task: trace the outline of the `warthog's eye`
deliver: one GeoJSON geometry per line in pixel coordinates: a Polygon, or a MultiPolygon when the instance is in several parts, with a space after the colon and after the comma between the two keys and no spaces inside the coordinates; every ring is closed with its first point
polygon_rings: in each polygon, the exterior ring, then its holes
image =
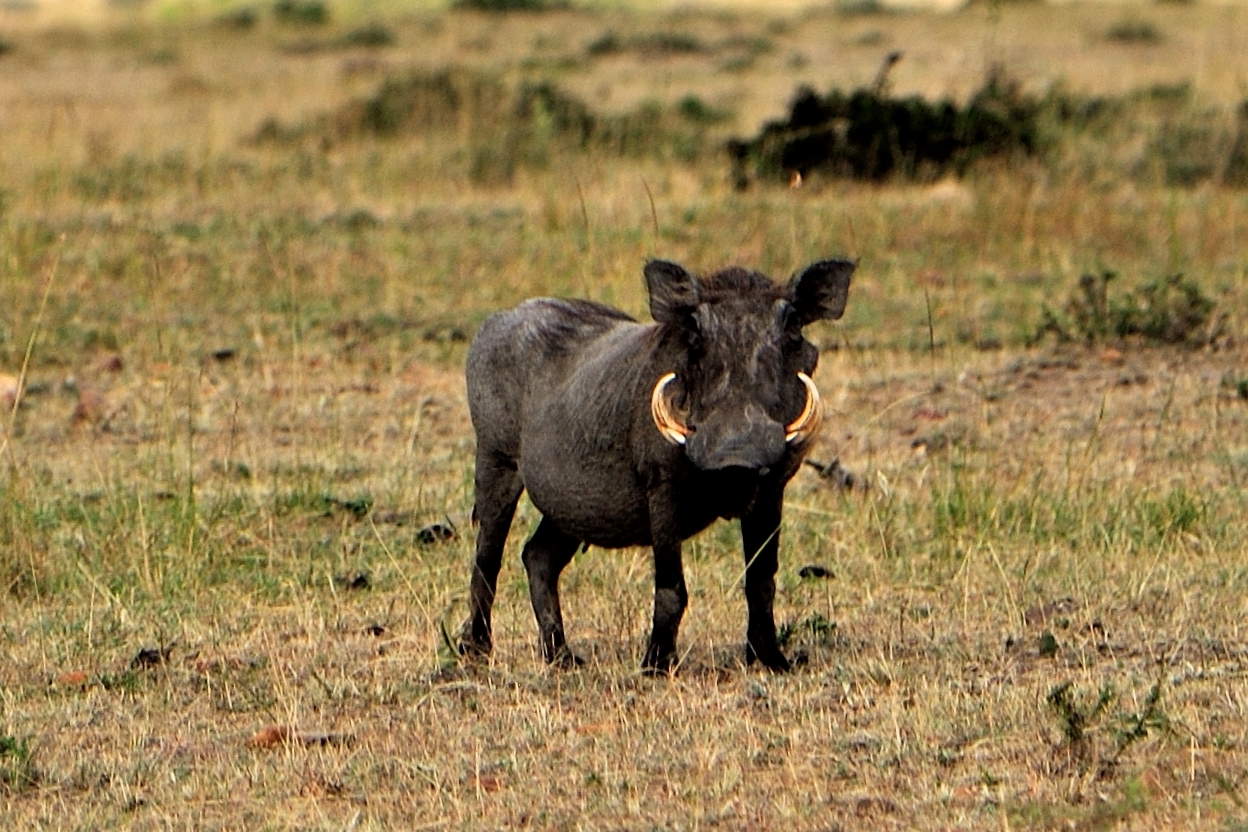
{"type": "Polygon", "coordinates": [[[776,311],[777,316],[776,327],[779,334],[777,342],[780,347],[785,350],[794,348],[802,343],[803,337],[800,322],[795,310],[792,305],[782,300],[777,302],[776,311]]]}
{"type": "Polygon", "coordinates": [[[707,326],[708,322],[706,314],[701,307],[688,316],[686,324],[683,330],[686,347],[693,354],[698,355],[703,354],[706,342],[703,333],[707,326]]]}
{"type": "Polygon", "coordinates": [[[687,348],[693,353],[702,353],[704,345],[704,340],[696,325],[689,328],[686,332],[685,340],[687,348]]]}

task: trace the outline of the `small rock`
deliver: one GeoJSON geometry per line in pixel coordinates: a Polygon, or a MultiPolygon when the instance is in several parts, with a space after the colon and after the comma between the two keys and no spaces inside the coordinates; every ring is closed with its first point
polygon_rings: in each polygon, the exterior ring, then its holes
{"type": "Polygon", "coordinates": [[[136,669],[144,669],[156,667],[166,663],[172,650],[172,646],[163,648],[145,648],[140,650],[131,661],[131,668],[136,669]]]}
{"type": "Polygon", "coordinates": [[[124,369],[124,359],[119,353],[110,353],[103,356],[94,363],[94,370],[98,373],[117,373],[124,369]]]}
{"type": "Polygon", "coordinates": [[[107,398],[103,392],[95,388],[89,387],[80,387],[78,391],[78,400],[70,420],[75,424],[99,425],[106,422],[109,412],[107,398]]]}
{"type": "Polygon", "coordinates": [[[920,407],[914,412],[914,419],[921,419],[931,421],[940,421],[946,419],[949,415],[948,411],[929,407],[920,407]]]}
{"type": "Polygon", "coordinates": [[[746,680],[745,691],[745,698],[749,701],[762,701],[767,699],[769,694],[765,686],[752,679],[746,680]]]}
{"type": "Polygon", "coordinates": [[[1100,620],[1096,619],[1086,624],[1081,628],[1080,632],[1104,638],[1106,634],[1104,626],[1100,620]]]}
{"type": "Polygon", "coordinates": [[[414,518],[412,512],[392,510],[374,511],[373,518],[374,523],[401,526],[410,524],[414,518]]]}
{"type": "Polygon", "coordinates": [[[1025,623],[1030,626],[1042,625],[1060,618],[1068,617],[1076,609],[1077,605],[1074,599],[1070,597],[1066,597],[1027,609],[1024,615],[1025,623]]]}
{"type": "Polygon", "coordinates": [[[349,744],[350,740],[348,736],[322,732],[301,732],[290,726],[271,725],[261,729],[251,736],[244,744],[249,748],[270,748],[280,745],[333,746],[349,744]]]}
{"type": "Polygon", "coordinates": [[[448,518],[444,522],[431,524],[417,531],[415,536],[418,543],[422,545],[430,545],[440,542],[446,542],[454,540],[458,537],[457,531],[448,518]]]}
{"type": "Polygon", "coordinates": [[[82,687],[88,684],[91,675],[84,671],[72,671],[63,673],[56,677],[53,684],[63,687],[82,687]]]}
{"type": "Polygon", "coordinates": [[[1111,364],[1119,364],[1123,363],[1125,357],[1123,352],[1118,349],[1110,347],[1103,350],[1100,357],[1103,362],[1111,364]]]}
{"type": "Polygon", "coordinates": [[[365,590],[371,588],[371,579],[368,573],[363,571],[357,571],[334,577],[334,583],[338,586],[348,590],[365,590]]]}
{"type": "Polygon", "coordinates": [[[859,818],[877,814],[893,814],[899,811],[899,807],[896,802],[886,797],[872,796],[859,798],[855,803],[855,813],[859,818]]]}
{"type": "Polygon", "coordinates": [[[828,463],[822,463],[810,459],[804,460],[804,464],[814,469],[820,478],[826,481],[833,487],[839,490],[865,489],[867,485],[866,481],[843,467],[838,458],[828,463]]]}

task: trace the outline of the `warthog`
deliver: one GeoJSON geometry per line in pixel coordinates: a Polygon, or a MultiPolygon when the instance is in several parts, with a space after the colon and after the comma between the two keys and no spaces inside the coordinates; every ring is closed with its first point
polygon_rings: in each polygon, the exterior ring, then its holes
{"type": "Polygon", "coordinates": [[[746,657],[779,672],[791,667],[777,641],[773,605],[784,488],[800,466],[822,417],[817,390],[811,378],[818,361],[818,349],[803,337],[803,328],[814,321],[842,317],[855,263],[835,258],[811,264],[783,286],[758,273],[734,266],[700,279],[671,261],[651,260],[644,269],[654,324],[643,324],[610,307],[580,300],[535,299],[488,318],[470,347],[466,369],[469,406],[477,438],[474,514],[480,526],[470,587],[470,617],[460,637],[464,654],[488,654],[492,647],[491,614],[504,545],[519,497],[525,489],[543,517],[522,553],[545,661],[568,665],[581,663],[566,645],[558,588],[559,575],[581,544],[610,548],[648,545],[653,548],[655,583],[652,632],[642,665],[649,670],[666,671],[677,662],[676,636],[688,597],[682,566],[681,543],[719,518],[740,518],[748,611],[746,657]]]}

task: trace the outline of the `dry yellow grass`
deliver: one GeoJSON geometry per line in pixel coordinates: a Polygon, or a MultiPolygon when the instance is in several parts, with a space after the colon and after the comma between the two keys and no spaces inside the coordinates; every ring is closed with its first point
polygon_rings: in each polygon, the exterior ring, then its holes
{"type": "Polygon", "coordinates": [[[1242,828],[1248,770],[1245,492],[1248,470],[1242,193],[1215,186],[1181,190],[1040,169],[982,169],[961,183],[732,191],[722,159],[668,160],[567,153],[488,186],[468,175],[460,135],[256,145],[247,141],[266,119],[305,124],[409,65],[474,64],[509,78],[555,76],[604,110],[692,93],[735,107],[735,134],[778,114],[797,80],[850,84],[870,79],[885,48],[908,50],[893,82],[899,91],[964,92],[998,59],[1039,85],[1058,76],[1097,94],[1190,78],[1205,101],[1229,114],[1247,53],[1240,10],[1188,6],[1138,9],[1166,35],[1159,47],[1106,45],[1099,35],[1122,10],[1007,7],[946,16],[569,13],[507,18],[431,14],[392,21],[400,45],[380,51],[284,48],[311,35],[262,22],[253,32],[106,21],[102,29],[42,28],[15,17],[0,64],[0,371],[14,377],[39,319],[25,398],[7,432],[0,496],[0,827],[61,829],[724,828],[765,829],[1242,828]],[[741,565],[733,527],[722,523],[686,546],[690,601],[677,676],[655,681],[636,672],[650,612],[648,553],[589,551],[565,572],[565,616],[585,670],[556,674],[541,666],[517,548],[536,517],[523,503],[500,584],[494,661],[480,668],[456,665],[440,634],[460,624],[471,549],[471,442],[460,371],[465,339],[486,314],[532,294],[578,294],[644,313],[640,263],[654,253],[706,269],[737,260],[780,275],[813,257],[844,253],[862,258],[845,321],[813,332],[826,349],[817,377],[830,413],[815,458],[836,457],[871,483],[866,492],[836,493],[808,469],[790,485],[776,613],[806,665],[783,678],[742,667],[741,565]],[[1046,304],[1060,309],[1080,273],[1105,267],[1136,283],[1182,270],[1217,301],[1227,335],[1209,349],[1023,346],[1046,304]],[[608,30],[639,33],[674,27],[712,43],[758,36],[774,44],[752,64],[725,71],[721,55],[587,60],[584,47],[608,30]],[[421,545],[416,530],[449,518],[459,538],[421,545]],[[830,568],[830,579],[800,578],[809,563],[830,568]]]}

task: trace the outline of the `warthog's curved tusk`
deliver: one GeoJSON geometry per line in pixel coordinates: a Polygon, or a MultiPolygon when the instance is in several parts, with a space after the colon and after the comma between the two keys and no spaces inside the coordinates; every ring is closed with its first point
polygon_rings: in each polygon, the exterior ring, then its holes
{"type": "Polygon", "coordinates": [[[822,419],[820,395],[812,379],[806,373],[800,372],[796,375],[806,388],[807,394],[805,406],[802,412],[795,421],[786,427],[786,442],[806,441],[819,429],[822,419]]]}
{"type": "MultiPolygon", "coordinates": [[[[669,408],[664,389],[677,377],[673,371],[659,378],[653,389],[651,399],[651,413],[654,422],[661,435],[673,444],[686,445],[689,429],[669,408]]],[[[821,425],[822,418],[821,399],[817,388],[812,379],[805,373],[800,372],[796,375],[806,388],[807,394],[805,405],[797,419],[786,427],[785,442],[805,441],[815,434],[821,425]]]]}
{"type": "Polygon", "coordinates": [[[653,389],[651,399],[651,411],[654,422],[661,435],[673,444],[682,445],[686,443],[689,431],[679,418],[670,411],[664,391],[667,385],[676,378],[675,372],[669,372],[660,378],[653,389]]]}

